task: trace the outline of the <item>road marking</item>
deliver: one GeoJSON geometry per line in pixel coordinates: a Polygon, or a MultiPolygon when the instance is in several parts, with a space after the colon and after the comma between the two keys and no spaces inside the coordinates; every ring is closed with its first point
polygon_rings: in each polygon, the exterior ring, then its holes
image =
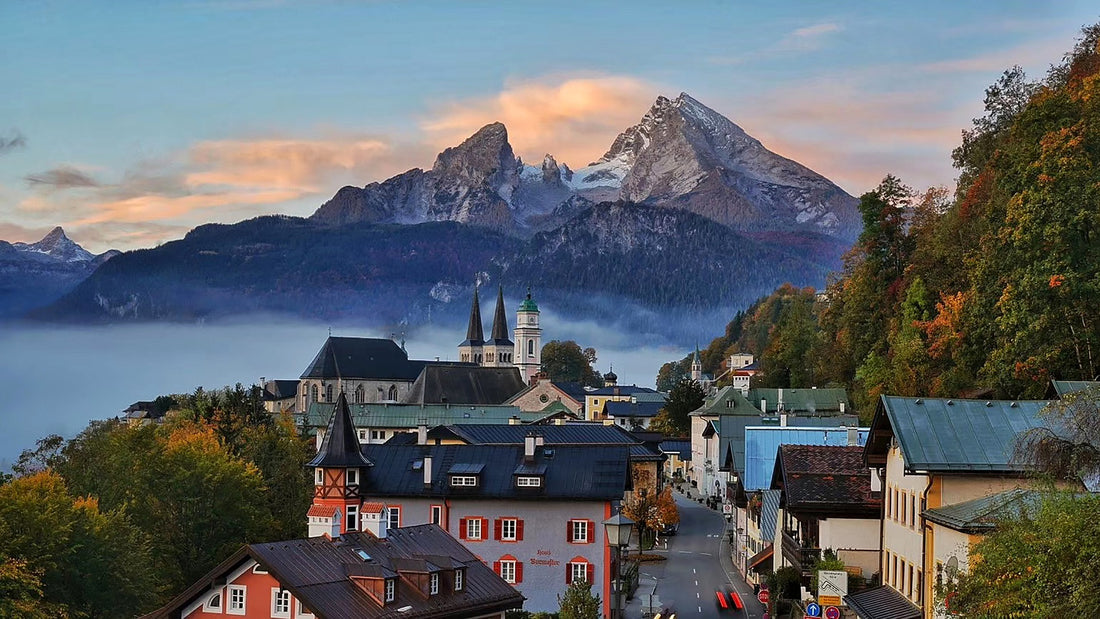
{"type": "Polygon", "coordinates": [[[700,593],[698,591],[697,593],[697,599],[701,598],[700,597],[700,593]]]}
{"type": "Polygon", "coordinates": [[[698,581],[696,579],[695,583],[695,586],[698,586],[698,581]]]}
{"type": "Polygon", "coordinates": [[[693,568],[693,574],[696,574],[697,573],[696,568],[693,568]]]}
{"type": "Polygon", "coordinates": [[[702,610],[700,605],[699,607],[696,608],[698,608],[698,612],[701,613],[702,613],[702,610]]]}

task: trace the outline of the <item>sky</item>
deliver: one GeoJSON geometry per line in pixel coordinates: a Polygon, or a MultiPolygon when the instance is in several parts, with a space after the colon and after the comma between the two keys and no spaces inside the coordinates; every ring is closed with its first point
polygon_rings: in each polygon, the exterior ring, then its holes
{"type": "Polygon", "coordinates": [[[1082,26],[1100,21],[1100,10],[1089,2],[702,2],[436,2],[223,0],[0,3],[0,91],[0,240],[34,242],[57,224],[92,252],[149,247],[178,238],[202,222],[230,223],[272,212],[307,216],[344,185],[367,185],[414,167],[429,168],[439,151],[464,139],[488,122],[505,122],[513,148],[525,161],[538,162],[548,152],[575,169],[600,158],[620,131],[637,122],[659,94],[672,97],[683,91],[728,117],[775,152],[803,163],[858,197],[891,172],[915,188],[954,184],[950,153],[973,118],[982,114],[983,90],[1014,64],[1038,79],[1072,47],[1082,26]]]}

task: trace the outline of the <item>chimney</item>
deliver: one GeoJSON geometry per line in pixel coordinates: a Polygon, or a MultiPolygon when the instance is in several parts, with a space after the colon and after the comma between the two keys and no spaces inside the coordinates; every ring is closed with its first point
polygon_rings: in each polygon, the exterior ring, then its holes
{"type": "Polygon", "coordinates": [[[780,423],[780,427],[787,427],[788,423],[788,417],[786,413],[782,413],[779,415],[780,423]]]}
{"type": "Polygon", "coordinates": [[[432,456],[425,456],[423,459],[423,478],[425,486],[430,486],[432,483],[432,456]]]}
{"type": "Polygon", "coordinates": [[[760,404],[760,408],[761,412],[766,413],[767,411],[767,402],[766,398],[762,398],[760,404]]]}
{"type": "Polygon", "coordinates": [[[870,483],[872,492],[882,492],[882,480],[878,474],[878,469],[872,467],[869,469],[870,473],[870,483]]]}
{"type": "Polygon", "coordinates": [[[525,437],[524,444],[524,457],[525,461],[533,461],[535,454],[536,438],[533,434],[529,434],[525,437]]]}
{"type": "Polygon", "coordinates": [[[418,427],[418,438],[417,445],[427,445],[427,426],[424,424],[420,424],[418,427]]]}
{"type": "Polygon", "coordinates": [[[846,407],[844,402],[840,402],[839,405],[839,412],[844,415],[846,407]]]}
{"type": "Polygon", "coordinates": [[[386,506],[382,505],[379,509],[373,511],[373,513],[365,512],[360,515],[363,530],[368,532],[380,539],[387,537],[388,527],[388,510],[386,506]]]}
{"type": "Polygon", "coordinates": [[[538,447],[542,447],[544,444],[544,437],[541,435],[536,435],[535,440],[535,446],[538,447]]]}
{"type": "Polygon", "coordinates": [[[857,427],[848,427],[847,430],[847,446],[858,446],[858,438],[859,432],[857,427]]]}

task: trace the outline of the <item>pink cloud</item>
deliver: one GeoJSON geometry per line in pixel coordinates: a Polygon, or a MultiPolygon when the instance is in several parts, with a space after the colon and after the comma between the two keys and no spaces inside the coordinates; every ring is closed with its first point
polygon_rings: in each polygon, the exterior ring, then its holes
{"type": "Polygon", "coordinates": [[[605,152],[619,132],[637,122],[656,97],[657,87],[626,75],[529,81],[512,84],[495,95],[455,102],[441,106],[421,124],[431,143],[440,148],[457,144],[483,126],[496,121],[503,122],[509,131],[509,139],[515,151],[528,161],[540,161],[545,153],[553,154],[559,162],[566,162],[573,167],[580,167],[598,158],[605,152]]]}

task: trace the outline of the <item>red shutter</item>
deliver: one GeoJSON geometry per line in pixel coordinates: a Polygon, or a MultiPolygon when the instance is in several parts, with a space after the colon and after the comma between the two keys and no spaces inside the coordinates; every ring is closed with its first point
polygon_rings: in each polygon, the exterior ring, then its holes
{"type": "Polygon", "coordinates": [[[595,525],[594,521],[590,520],[586,520],[586,537],[587,543],[594,543],[595,539],[595,525]]]}
{"type": "Polygon", "coordinates": [[[590,563],[587,566],[587,571],[586,573],[587,577],[587,581],[594,584],[594,564],[590,563]]]}
{"type": "Polygon", "coordinates": [[[502,519],[497,517],[494,521],[494,535],[493,539],[498,540],[498,541],[502,539],[502,519]]]}
{"type": "Polygon", "coordinates": [[[523,579],[523,562],[517,561],[515,565],[515,576],[516,584],[522,583],[523,579]]]}
{"type": "Polygon", "coordinates": [[[516,526],[516,537],[517,541],[523,541],[524,537],[523,538],[523,533],[524,521],[521,519],[517,519],[516,526]]]}
{"type": "Polygon", "coordinates": [[[481,539],[488,539],[489,533],[489,520],[486,518],[481,518],[481,539]]]}
{"type": "Polygon", "coordinates": [[[567,585],[572,583],[571,577],[572,567],[572,563],[567,563],[565,567],[565,581],[567,585]]]}
{"type": "Polygon", "coordinates": [[[467,518],[460,518],[459,523],[459,536],[461,540],[467,540],[467,518]]]}
{"type": "Polygon", "coordinates": [[[501,571],[501,562],[499,561],[494,561],[493,564],[493,568],[494,572],[498,575],[500,575],[501,571]]]}
{"type": "Polygon", "coordinates": [[[573,530],[572,532],[573,525],[573,521],[567,521],[567,531],[566,540],[569,544],[573,542],[573,530]]]}

